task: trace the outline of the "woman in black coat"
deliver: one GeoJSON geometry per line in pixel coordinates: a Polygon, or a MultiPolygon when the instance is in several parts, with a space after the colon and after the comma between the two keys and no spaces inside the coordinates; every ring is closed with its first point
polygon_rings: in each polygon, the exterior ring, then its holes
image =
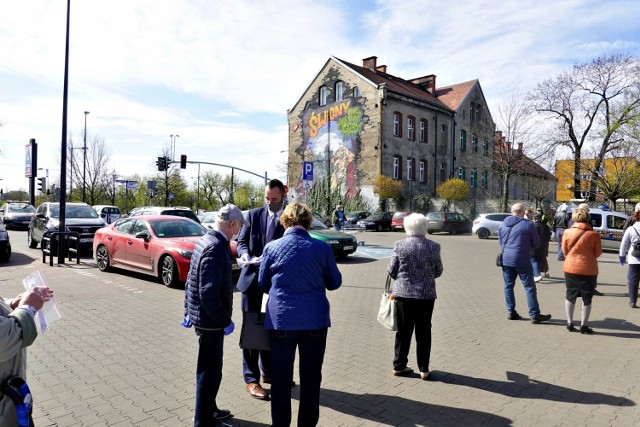
{"type": "Polygon", "coordinates": [[[547,260],[551,235],[551,231],[548,225],[543,220],[543,216],[538,212],[534,217],[534,225],[539,236],[540,241],[540,245],[532,251],[531,261],[534,272],[534,280],[537,282],[541,280],[543,272],[547,277],[549,268],[547,260]]]}

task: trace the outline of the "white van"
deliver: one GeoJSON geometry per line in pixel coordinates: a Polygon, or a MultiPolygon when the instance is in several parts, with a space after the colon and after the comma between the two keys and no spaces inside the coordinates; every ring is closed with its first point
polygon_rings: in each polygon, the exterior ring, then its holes
{"type": "Polygon", "coordinates": [[[623,228],[628,216],[624,213],[599,209],[595,208],[590,208],[589,211],[591,218],[590,222],[594,230],[600,234],[603,249],[615,250],[618,251],[620,246],[623,235],[623,228]]]}
{"type": "Polygon", "coordinates": [[[97,205],[92,207],[98,214],[107,224],[111,224],[121,218],[121,212],[119,208],[114,206],[102,205],[97,205]]]}

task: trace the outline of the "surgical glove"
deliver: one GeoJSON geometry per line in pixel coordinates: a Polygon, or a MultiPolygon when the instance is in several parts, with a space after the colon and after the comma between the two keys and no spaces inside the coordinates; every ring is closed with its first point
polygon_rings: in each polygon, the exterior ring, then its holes
{"type": "Polygon", "coordinates": [[[249,254],[247,253],[245,253],[239,258],[245,263],[249,262],[250,258],[249,254]]]}
{"type": "Polygon", "coordinates": [[[233,321],[231,321],[231,322],[228,326],[224,328],[224,334],[225,336],[229,335],[234,331],[235,325],[233,321]]]}
{"type": "Polygon", "coordinates": [[[626,262],[626,256],[619,256],[619,262],[623,267],[626,262]]]}
{"type": "Polygon", "coordinates": [[[190,328],[192,327],[192,323],[189,317],[185,315],[183,320],[182,322],[182,326],[186,328],[190,328]]]}

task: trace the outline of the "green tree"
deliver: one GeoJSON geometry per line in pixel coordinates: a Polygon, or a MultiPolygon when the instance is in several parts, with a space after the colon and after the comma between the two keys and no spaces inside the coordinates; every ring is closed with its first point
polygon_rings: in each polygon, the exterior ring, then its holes
{"type": "Polygon", "coordinates": [[[438,186],[436,190],[438,196],[446,200],[443,210],[447,210],[452,201],[464,200],[468,199],[469,195],[469,188],[467,184],[464,180],[458,179],[449,179],[438,186]]]}
{"type": "Polygon", "coordinates": [[[380,199],[379,206],[381,211],[387,211],[387,200],[392,199],[397,201],[401,197],[403,186],[402,182],[399,180],[395,180],[387,176],[381,175],[377,175],[375,179],[373,191],[380,199]]]}

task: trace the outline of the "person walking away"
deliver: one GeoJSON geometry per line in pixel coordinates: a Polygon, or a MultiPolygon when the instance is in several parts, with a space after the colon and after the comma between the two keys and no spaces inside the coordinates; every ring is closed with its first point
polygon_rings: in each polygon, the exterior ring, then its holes
{"type": "Polygon", "coordinates": [[[393,253],[386,271],[394,280],[393,295],[396,302],[398,328],[395,337],[395,351],[393,363],[393,374],[397,376],[405,376],[413,374],[413,369],[407,365],[412,336],[415,330],[417,364],[420,372],[421,379],[427,380],[429,375],[430,354],[432,341],[431,332],[431,321],[435,303],[437,296],[435,279],[441,276],[443,269],[440,253],[440,245],[426,237],[427,231],[427,221],[424,215],[416,213],[404,217],[404,227],[407,237],[395,243],[393,253]]]}
{"type": "Polygon", "coordinates": [[[547,278],[549,268],[547,260],[550,239],[551,237],[551,230],[543,221],[543,216],[539,213],[534,214],[534,226],[537,232],[540,241],[540,245],[537,248],[533,249],[531,260],[535,282],[542,280],[543,273],[547,278]]]}
{"type": "Polygon", "coordinates": [[[635,213],[640,212],[640,203],[636,203],[633,214],[629,215],[625,223],[623,228],[623,232],[626,232],[627,228],[631,226],[636,222],[635,219],[635,213]]]}
{"type": "Polygon", "coordinates": [[[533,223],[524,219],[524,206],[520,203],[516,203],[511,208],[512,215],[504,220],[498,231],[500,244],[502,248],[502,268],[504,283],[505,300],[509,320],[517,320],[521,318],[516,309],[516,303],[514,291],[515,282],[518,276],[524,287],[527,298],[531,323],[537,324],[551,319],[551,314],[540,314],[536,285],[533,276],[533,268],[531,262],[531,251],[540,245],[538,234],[533,223]]]}
{"type": "Polygon", "coordinates": [[[565,277],[566,291],[565,305],[567,321],[567,329],[571,332],[578,331],[573,325],[573,317],[576,299],[580,295],[582,299],[582,309],[580,333],[585,334],[591,334],[595,332],[587,325],[590,316],[592,299],[597,282],[598,268],[597,258],[602,254],[602,246],[599,234],[593,230],[589,223],[590,215],[585,209],[579,208],[572,212],[573,226],[565,231],[562,244],[564,254],[566,258],[563,267],[565,277]]]}
{"type": "Polygon", "coordinates": [[[556,237],[557,245],[558,243],[557,252],[557,261],[564,261],[565,257],[562,251],[562,240],[564,231],[569,228],[569,223],[570,217],[567,211],[567,205],[563,203],[560,208],[560,211],[555,214],[553,222],[552,230],[556,237]]]}
{"type": "Polygon", "coordinates": [[[313,222],[312,212],[305,204],[291,203],[285,209],[279,220],[286,229],[282,238],[268,243],[264,249],[258,277],[258,287],[269,296],[266,308],[265,327],[269,330],[272,361],[271,393],[272,427],[290,426],[291,420],[291,391],[296,349],[299,353],[300,389],[299,408],[297,425],[301,427],[316,426],[319,419],[319,403],[323,364],[328,329],[331,325],[329,301],[326,296],[326,290],[336,290],[341,286],[342,278],[331,249],[327,244],[311,237],[308,232],[313,222]]]}
{"type": "MultiPolygon", "coordinates": [[[[6,299],[0,298],[0,385],[4,384],[9,378],[16,377],[26,380],[26,348],[33,344],[38,334],[34,318],[37,311],[41,309],[44,303],[52,298],[53,292],[49,287],[40,286],[20,294],[12,299],[6,299]]],[[[7,396],[1,396],[0,401],[0,427],[15,427],[19,425],[18,415],[14,401],[7,396]]],[[[29,413],[27,422],[33,423],[29,413]]]]}
{"type": "MultiPolygon", "coordinates": [[[[272,178],[265,187],[265,203],[263,207],[253,209],[248,212],[248,225],[243,226],[238,239],[237,252],[239,257],[246,263],[242,269],[236,286],[242,294],[242,301],[241,305],[243,313],[250,312],[261,312],[263,294],[258,285],[259,261],[266,244],[283,236],[284,229],[279,220],[284,208],[288,188],[279,180],[272,178]],[[251,260],[255,262],[247,262],[251,260]]],[[[270,351],[260,350],[243,349],[243,373],[246,390],[252,398],[264,400],[268,399],[268,393],[261,387],[261,383],[271,383],[271,360],[270,351]]]]}
{"type": "Polygon", "coordinates": [[[229,426],[221,421],[231,416],[230,411],[218,408],[216,400],[222,378],[224,336],[233,332],[234,324],[231,318],[233,305],[233,290],[230,242],[246,222],[239,208],[229,203],[218,211],[219,218],[213,230],[209,230],[198,242],[191,257],[189,271],[185,287],[185,326],[194,326],[199,345],[196,372],[196,393],[194,427],[229,426]]]}
{"type": "Polygon", "coordinates": [[[338,205],[335,210],[333,216],[333,221],[335,231],[339,231],[343,228],[345,220],[344,208],[342,205],[338,205]]]}
{"type": "Polygon", "coordinates": [[[630,217],[634,221],[632,225],[626,229],[623,236],[619,252],[619,256],[620,264],[624,266],[628,259],[629,264],[627,276],[627,282],[629,297],[629,305],[633,308],[637,308],[638,292],[640,280],[640,258],[636,253],[635,257],[633,253],[636,245],[640,245],[640,202],[636,207],[634,214],[630,217]]]}

